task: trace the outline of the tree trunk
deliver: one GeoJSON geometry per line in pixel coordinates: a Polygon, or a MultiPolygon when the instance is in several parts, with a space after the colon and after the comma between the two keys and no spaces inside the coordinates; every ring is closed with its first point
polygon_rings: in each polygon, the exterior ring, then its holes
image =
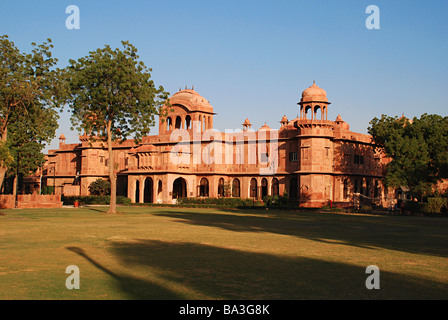
{"type": "Polygon", "coordinates": [[[111,121],[109,121],[107,125],[107,140],[109,156],[109,177],[111,185],[110,203],[110,207],[108,213],[116,213],[116,177],[114,171],[114,164],[115,164],[113,155],[112,144],[111,125],[111,121]]]}
{"type": "MultiPolygon", "coordinates": [[[[0,191],[3,184],[5,175],[8,168],[4,165],[3,161],[1,164],[0,162],[0,191]]],[[[7,139],[7,127],[5,127],[1,135],[0,142],[1,144],[6,143],[7,139]]]]}
{"type": "Polygon", "coordinates": [[[18,177],[17,173],[14,177],[13,184],[13,196],[15,209],[16,208],[18,207],[17,198],[18,177]]]}

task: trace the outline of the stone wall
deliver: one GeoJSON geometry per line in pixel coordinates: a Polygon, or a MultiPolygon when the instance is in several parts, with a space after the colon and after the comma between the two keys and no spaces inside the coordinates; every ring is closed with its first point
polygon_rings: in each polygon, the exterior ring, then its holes
{"type": "MultiPolygon", "coordinates": [[[[18,208],[61,208],[62,206],[61,195],[38,195],[36,192],[35,194],[23,195],[17,195],[18,204],[18,208]]],[[[0,195],[0,209],[4,209],[15,208],[15,200],[13,195],[0,195]]]]}

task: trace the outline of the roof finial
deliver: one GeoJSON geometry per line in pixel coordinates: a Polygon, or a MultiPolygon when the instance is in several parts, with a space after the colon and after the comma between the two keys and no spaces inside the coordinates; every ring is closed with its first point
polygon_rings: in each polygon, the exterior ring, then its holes
{"type": "Polygon", "coordinates": [[[192,90],[194,90],[194,84],[192,87],[192,90]]]}
{"type": "Polygon", "coordinates": [[[313,86],[315,84],[315,80],[313,80],[313,86]]]}

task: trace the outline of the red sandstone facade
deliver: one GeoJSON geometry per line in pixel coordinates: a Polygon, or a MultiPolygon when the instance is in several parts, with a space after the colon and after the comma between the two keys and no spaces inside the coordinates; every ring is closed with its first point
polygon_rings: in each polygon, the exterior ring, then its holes
{"type": "MultiPolygon", "coordinates": [[[[207,100],[192,89],[180,90],[169,99],[172,107],[167,117],[159,119],[159,134],[145,137],[138,145],[132,139],[113,146],[117,180],[117,194],[129,197],[133,202],[172,203],[179,197],[221,197],[226,196],[261,199],[266,195],[287,194],[303,207],[320,207],[329,203],[344,205],[353,204],[353,195],[358,193],[379,203],[385,204],[385,191],[383,184],[385,158],[374,150],[370,136],[350,131],[349,126],[339,115],[334,122],[327,118],[330,103],[324,90],[314,84],[303,92],[299,104],[300,116],[294,119],[280,118],[280,129],[272,129],[266,124],[256,131],[252,129],[249,119],[244,120],[242,131],[231,130],[224,132],[213,130],[214,110],[207,100]]],[[[65,144],[65,138],[61,135],[59,149],[48,152],[42,179],[44,185],[55,186],[57,194],[74,195],[88,195],[89,184],[98,178],[108,179],[108,167],[111,163],[106,147],[98,142],[90,144],[87,136],[81,136],[79,144],[65,144]]]]}

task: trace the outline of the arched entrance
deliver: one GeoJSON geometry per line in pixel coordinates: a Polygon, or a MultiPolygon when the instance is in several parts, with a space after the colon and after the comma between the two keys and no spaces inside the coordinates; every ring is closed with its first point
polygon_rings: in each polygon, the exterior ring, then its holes
{"type": "Polygon", "coordinates": [[[144,203],[153,203],[153,180],[149,177],[145,179],[144,188],[144,203]]]}
{"type": "Polygon", "coordinates": [[[162,201],[162,181],[160,180],[158,181],[157,194],[157,201],[159,201],[157,202],[162,201]]]}
{"type": "Polygon", "coordinates": [[[177,178],[173,183],[173,190],[172,195],[174,200],[175,199],[185,197],[187,197],[187,185],[185,179],[181,178],[177,178]]]}
{"type": "Polygon", "coordinates": [[[139,203],[140,198],[139,195],[140,197],[140,193],[139,189],[140,191],[139,184],[140,186],[139,180],[136,180],[135,195],[135,203],[139,203]]]}
{"type": "Polygon", "coordinates": [[[262,199],[266,196],[268,195],[268,183],[266,178],[263,178],[261,182],[261,195],[262,199]]]}
{"type": "Polygon", "coordinates": [[[289,196],[292,198],[297,198],[298,188],[298,183],[297,178],[292,178],[290,181],[290,185],[289,192],[290,190],[289,196]]]}
{"type": "Polygon", "coordinates": [[[272,181],[272,195],[279,195],[279,182],[277,178],[274,178],[272,181]]]}
{"type": "Polygon", "coordinates": [[[209,195],[209,185],[208,180],[207,178],[203,178],[200,180],[199,191],[199,196],[202,197],[208,197],[209,195]]]}
{"type": "Polygon", "coordinates": [[[250,182],[250,197],[253,198],[257,198],[258,194],[257,189],[258,189],[257,180],[254,178],[252,178],[250,182]]]}

